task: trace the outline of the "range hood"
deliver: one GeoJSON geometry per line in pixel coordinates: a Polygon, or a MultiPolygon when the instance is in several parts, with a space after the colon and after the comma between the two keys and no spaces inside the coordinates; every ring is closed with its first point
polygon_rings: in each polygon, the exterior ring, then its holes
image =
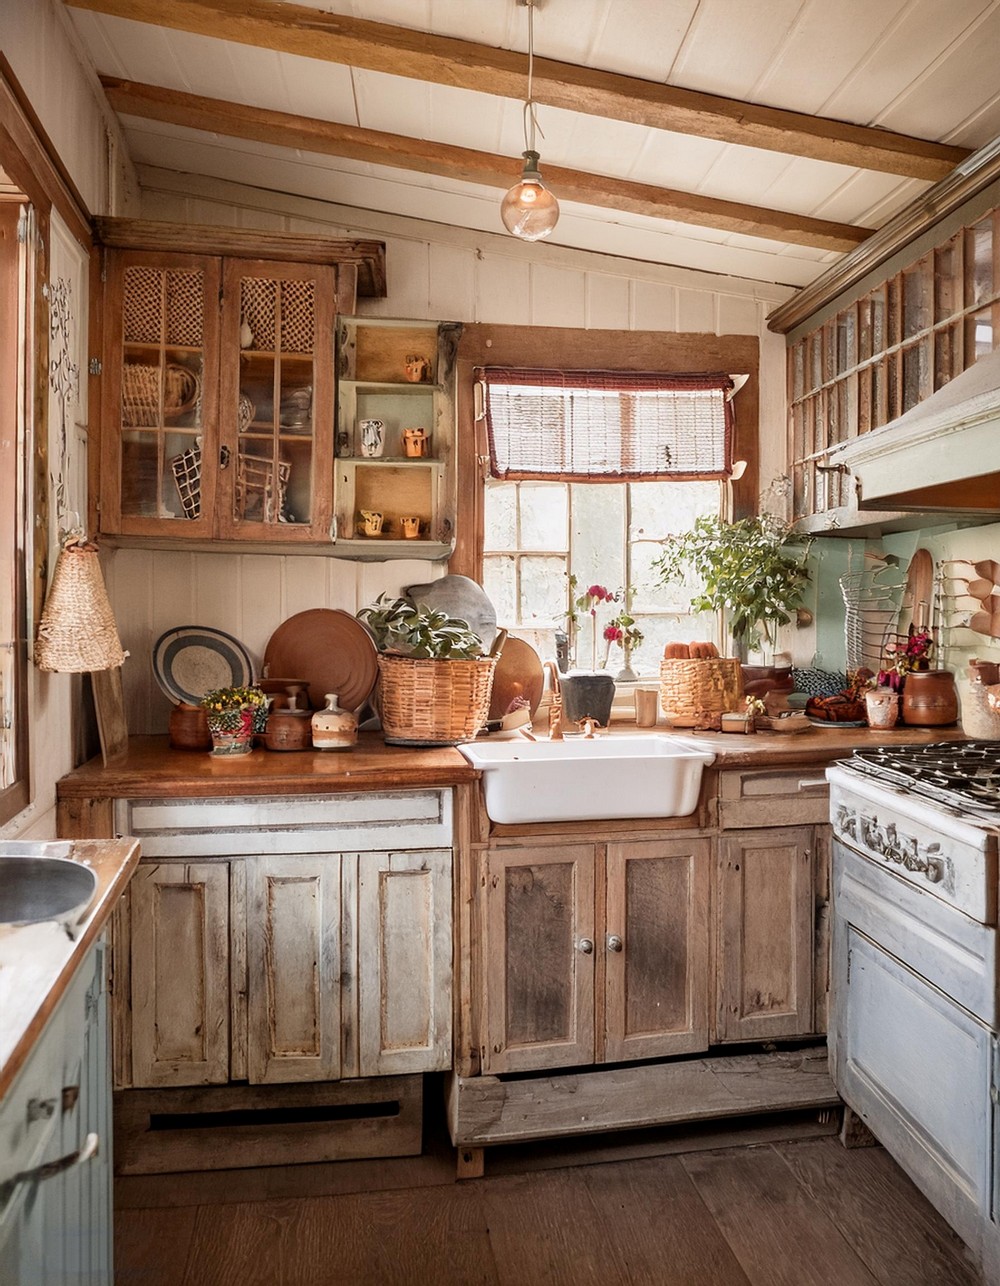
{"type": "Polygon", "coordinates": [[[831,449],[828,459],[831,467],[842,468],[854,476],[859,510],[916,511],[1000,519],[1000,348],[987,355],[917,406],[884,426],[831,449]]]}

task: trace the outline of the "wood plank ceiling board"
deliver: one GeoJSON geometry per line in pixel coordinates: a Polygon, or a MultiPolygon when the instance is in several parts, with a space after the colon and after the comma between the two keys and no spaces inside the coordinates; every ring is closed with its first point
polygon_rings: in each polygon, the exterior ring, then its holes
{"type": "MultiPolygon", "coordinates": [[[[961,150],[866,128],[713,96],[535,56],[534,96],[537,102],[760,147],[929,178],[945,174],[965,155],[961,150]]],[[[291,2],[276,6],[263,0],[174,0],[166,6],[154,0],[66,0],[77,7],[204,34],[426,80],[439,81],[515,98],[524,98],[526,78],[523,54],[309,9],[291,2]]]]}
{"type": "MultiPolygon", "coordinates": [[[[512,179],[509,158],[462,148],[255,109],[233,103],[105,78],[103,84],[113,107],[124,114],[147,115],[158,120],[233,136],[474,182],[503,189],[512,179]]],[[[838,250],[850,249],[865,239],[871,230],[830,224],[776,210],[722,201],[712,198],[549,165],[545,168],[548,180],[564,199],[684,222],[705,223],[716,228],[838,250]]]]}

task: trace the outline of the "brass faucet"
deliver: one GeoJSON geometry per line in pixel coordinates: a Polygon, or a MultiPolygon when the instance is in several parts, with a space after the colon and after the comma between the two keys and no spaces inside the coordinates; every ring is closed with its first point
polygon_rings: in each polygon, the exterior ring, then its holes
{"type": "Polygon", "coordinates": [[[548,713],[549,737],[550,741],[563,741],[562,722],[562,697],[557,664],[552,660],[546,660],[543,665],[543,670],[548,674],[550,694],[550,701],[548,713]]]}
{"type": "Polygon", "coordinates": [[[562,701],[561,692],[556,691],[552,694],[548,712],[549,728],[549,741],[560,741],[564,739],[561,726],[562,716],[562,701]]]}
{"type": "Polygon", "coordinates": [[[592,716],[586,716],[576,721],[576,725],[581,731],[584,739],[594,739],[597,728],[600,726],[592,716]]]}

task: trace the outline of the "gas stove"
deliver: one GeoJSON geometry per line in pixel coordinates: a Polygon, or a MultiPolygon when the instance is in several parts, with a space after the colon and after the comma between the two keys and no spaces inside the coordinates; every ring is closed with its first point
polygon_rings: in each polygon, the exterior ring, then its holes
{"type": "Polygon", "coordinates": [[[1000,740],[939,743],[924,746],[859,750],[843,766],[941,804],[953,813],[971,820],[979,819],[989,824],[1000,825],[1000,740]]]}

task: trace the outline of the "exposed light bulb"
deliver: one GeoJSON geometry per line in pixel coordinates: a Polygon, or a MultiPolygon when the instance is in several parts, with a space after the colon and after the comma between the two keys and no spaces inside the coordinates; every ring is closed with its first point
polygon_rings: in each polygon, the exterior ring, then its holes
{"type": "Polygon", "coordinates": [[[507,231],[525,241],[535,241],[548,236],[554,229],[559,217],[559,207],[557,199],[543,184],[538,168],[539,152],[528,150],[523,153],[525,164],[521,179],[505,195],[501,204],[501,218],[507,231]]]}

